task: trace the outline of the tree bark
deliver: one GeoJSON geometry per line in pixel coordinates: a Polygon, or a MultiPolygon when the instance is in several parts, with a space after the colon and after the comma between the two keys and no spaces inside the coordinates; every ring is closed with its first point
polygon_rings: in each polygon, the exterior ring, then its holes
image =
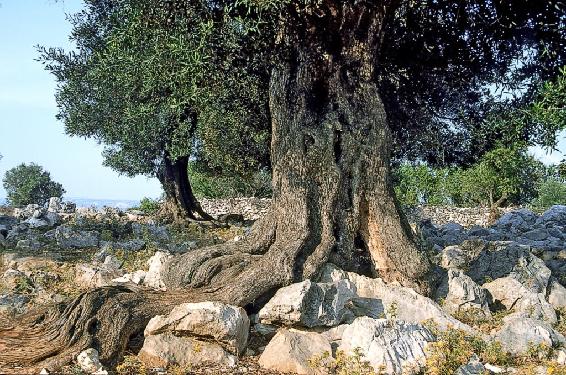
{"type": "Polygon", "coordinates": [[[204,211],[193,193],[190,183],[188,173],[188,167],[189,157],[182,157],[172,161],[168,154],[164,158],[164,164],[161,173],[159,173],[158,178],[164,190],[166,199],[164,208],[165,212],[176,220],[190,219],[191,220],[213,220],[213,218],[204,211]]]}
{"type": "MultiPolygon", "coordinates": [[[[185,302],[206,299],[220,301],[246,307],[249,311],[258,310],[279,287],[314,277],[325,263],[332,262],[344,269],[382,278],[389,282],[395,281],[429,295],[437,276],[426,254],[415,240],[408,224],[396,202],[390,180],[390,131],[375,77],[382,29],[394,6],[389,1],[377,2],[326,0],[317,9],[289,7],[281,26],[279,40],[285,51],[280,63],[274,68],[270,85],[270,104],[273,118],[272,153],[274,195],[270,212],[257,222],[244,240],[196,250],[169,260],[163,278],[168,289],[158,310],[163,313],[184,298],[185,302]]],[[[74,310],[69,311],[56,321],[55,327],[66,327],[58,336],[57,347],[67,353],[76,353],[91,344],[101,351],[103,360],[111,364],[116,362],[127,345],[126,336],[114,337],[111,345],[102,343],[100,332],[121,331],[140,332],[151,314],[139,311],[151,307],[154,314],[157,307],[146,301],[146,293],[138,292],[136,296],[120,297],[137,302],[135,318],[124,319],[132,305],[123,307],[112,298],[108,302],[100,301],[104,308],[110,304],[113,309],[97,310],[97,324],[90,330],[71,332],[66,322],[74,310]],[[78,343],[71,338],[89,336],[78,343]]],[[[0,354],[0,366],[24,358],[25,349],[16,351],[7,345],[0,330],[0,349],[7,348],[11,355],[0,354]]],[[[91,313],[82,313],[79,326],[75,320],[73,327],[89,327],[85,320],[91,313]]],[[[34,363],[39,366],[47,361],[40,355],[34,363]]],[[[75,302],[75,308],[84,311],[82,303],[75,302]]],[[[18,329],[18,333],[28,338],[24,329],[18,329]]],[[[52,323],[42,330],[52,330],[52,323]]],[[[20,338],[19,345],[29,339],[20,338]]],[[[50,354],[60,357],[53,349],[50,354]]]]}
{"type": "Polygon", "coordinates": [[[281,43],[286,50],[285,57],[273,70],[270,91],[270,102],[273,121],[272,133],[273,201],[270,213],[265,220],[254,228],[253,235],[235,249],[225,245],[213,256],[207,251],[192,253],[171,261],[167,282],[171,288],[198,287],[217,283],[223,293],[229,295],[232,303],[245,305],[281,286],[313,277],[324,263],[332,262],[345,269],[380,277],[388,281],[396,281],[425,293],[429,292],[435,275],[430,261],[415,240],[407,222],[397,205],[390,180],[390,154],[391,136],[375,77],[382,28],[394,5],[388,2],[362,2],[327,0],[318,9],[289,9],[280,33],[281,43]]]}

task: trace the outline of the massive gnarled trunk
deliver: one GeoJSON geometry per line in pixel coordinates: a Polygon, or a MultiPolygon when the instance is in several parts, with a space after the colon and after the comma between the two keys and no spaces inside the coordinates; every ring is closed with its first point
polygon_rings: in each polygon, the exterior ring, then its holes
{"type": "Polygon", "coordinates": [[[190,183],[188,173],[188,165],[189,157],[182,157],[173,161],[167,154],[164,158],[162,169],[158,175],[158,178],[163,188],[165,194],[166,200],[164,208],[168,214],[173,216],[174,219],[209,220],[213,218],[203,210],[193,193],[190,183]]]}
{"type": "Polygon", "coordinates": [[[267,218],[254,228],[254,233],[242,244],[234,244],[217,249],[213,255],[206,249],[172,261],[167,281],[170,287],[198,287],[217,284],[232,303],[246,305],[276,287],[313,277],[324,263],[332,262],[346,269],[384,278],[427,292],[433,275],[430,262],[413,239],[409,226],[397,207],[389,178],[390,133],[375,77],[382,29],[391,7],[390,3],[342,1],[327,1],[315,11],[291,8],[283,24],[280,36],[285,56],[273,71],[270,92],[272,119],[273,204],[267,218]]]}
{"type": "MultiPolygon", "coordinates": [[[[255,309],[279,287],[315,276],[325,263],[332,262],[346,269],[395,281],[427,293],[433,284],[434,272],[430,262],[413,238],[408,224],[396,205],[389,178],[390,134],[384,109],[375,80],[382,28],[394,6],[388,1],[359,1],[327,0],[315,10],[290,7],[279,36],[284,53],[280,63],[274,68],[270,90],[270,100],[273,122],[272,156],[274,197],[270,212],[252,228],[251,234],[241,241],[196,250],[172,259],[167,265],[164,280],[168,290],[158,310],[165,311],[185,297],[185,301],[217,300],[255,309]]],[[[83,323],[90,314],[75,315],[71,309],[61,319],[45,328],[65,327],[57,336],[60,353],[77,353],[88,344],[97,346],[105,363],[115,363],[127,345],[127,335],[114,335],[107,345],[104,340],[111,326],[113,331],[140,332],[147,318],[144,292],[121,292],[102,304],[114,309],[87,310],[96,316],[96,325],[83,323]],[[63,322],[70,318],[75,319],[72,327],[81,327],[81,333],[71,332],[63,322]],[[115,300],[134,301],[140,306],[133,312],[126,311],[129,304],[115,300]],[[77,336],[90,339],[73,340],[77,336]]],[[[0,364],[13,363],[26,351],[18,350],[3,359],[0,353],[0,364]]],[[[35,365],[56,363],[39,357],[35,365]]],[[[7,346],[0,329],[0,349],[7,346]]],[[[59,356],[55,350],[48,353],[59,356]]]]}

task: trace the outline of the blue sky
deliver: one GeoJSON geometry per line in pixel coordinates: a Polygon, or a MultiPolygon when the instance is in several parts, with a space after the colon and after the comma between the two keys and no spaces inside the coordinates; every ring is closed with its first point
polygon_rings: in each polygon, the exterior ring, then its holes
{"type": "MultiPolygon", "coordinates": [[[[67,0],[56,2],[52,0],[0,0],[0,153],[4,156],[0,163],[0,177],[9,169],[23,162],[35,162],[51,172],[53,179],[63,184],[68,197],[81,197],[95,199],[139,199],[145,196],[157,197],[162,193],[157,180],[140,177],[132,179],[120,176],[110,169],[102,166],[101,148],[94,141],[68,137],[64,133],[63,124],[54,119],[57,110],[54,98],[55,86],[54,80],[37,60],[36,45],[71,48],[68,38],[70,26],[64,14],[77,12],[83,6],[80,0],[67,0]]],[[[0,183],[0,198],[6,194],[0,183]]]]}
{"type": "MultiPolygon", "coordinates": [[[[54,99],[55,81],[37,60],[36,45],[72,48],[68,38],[70,26],[65,17],[65,13],[74,13],[82,7],[81,0],[67,0],[56,2],[52,0],[0,0],[0,153],[4,156],[0,163],[0,176],[4,175],[5,171],[23,162],[35,162],[45,167],[56,181],[61,182],[67,191],[66,197],[79,197],[95,199],[139,199],[144,196],[157,197],[162,193],[157,180],[140,177],[132,179],[121,176],[110,169],[102,166],[101,148],[94,141],[67,137],[64,133],[63,125],[55,120],[56,106],[54,99]]],[[[548,163],[558,163],[566,152],[566,140],[562,134],[559,146],[560,152],[549,154],[539,148],[531,150],[537,157],[548,163]]],[[[0,197],[5,197],[5,192],[0,185],[0,197]]]]}

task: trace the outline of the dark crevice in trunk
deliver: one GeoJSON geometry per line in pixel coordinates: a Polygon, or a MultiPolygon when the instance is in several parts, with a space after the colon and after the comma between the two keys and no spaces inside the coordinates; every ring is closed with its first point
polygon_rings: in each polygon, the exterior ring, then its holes
{"type": "Polygon", "coordinates": [[[334,148],[335,164],[339,164],[341,159],[342,153],[342,146],[341,131],[339,130],[335,130],[334,133],[334,148]]]}

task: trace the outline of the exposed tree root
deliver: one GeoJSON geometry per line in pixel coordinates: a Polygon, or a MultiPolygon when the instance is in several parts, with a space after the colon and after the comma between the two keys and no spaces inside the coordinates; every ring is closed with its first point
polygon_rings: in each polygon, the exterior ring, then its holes
{"type": "Polygon", "coordinates": [[[175,293],[162,293],[145,290],[137,290],[117,286],[96,289],[82,294],[65,307],[61,306],[48,308],[42,311],[33,311],[14,322],[6,322],[0,328],[0,373],[14,374],[31,373],[37,374],[41,369],[56,370],[72,362],[82,350],[92,347],[99,349],[102,362],[108,366],[116,365],[127,348],[129,340],[142,332],[148,322],[153,316],[167,313],[176,305],[183,302],[205,300],[205,296],[175,293]]]}
{"type": "Polygon", "coordinates": [[[119,360],[131,336],[141,332],[152,316],[165,313],[178,303],[214,300],[255,309],[261,306],[274,290],[291,283],[314,277],[325,263],[331,262],[346,270],[379,277],[413,287],[426,294],[431,291],[435,276],[434,269],[426,254],[414,240],[408,224],[396,205],[389,176],[391,139],[384,108],[374,77],[375,59],[385,15],[381,6],[373,2],[348,2],[328,0],[328,6],[312,17],[306,13],[291,11],[282,25],[281,40],[291,52],[274,68],[270,90],[270,101],[273,124],[272,141],[273,187],[274,195],[269,214],[253,226],[252,232],[244,240],[196,250],[174,258],[165,265],[164,281],[169,291],[163,294],[142,290],[134,291],[124,288],[102,288],[81,295],[59,315],[46,315],[43,324],[31,317],[15,328],[0,330],[0,370],[19,364],[37,369],[41,367],[56,368],[71,360],[79,352],[89,346],[99,349],[104,364],[113,365],[119,360]]]}

